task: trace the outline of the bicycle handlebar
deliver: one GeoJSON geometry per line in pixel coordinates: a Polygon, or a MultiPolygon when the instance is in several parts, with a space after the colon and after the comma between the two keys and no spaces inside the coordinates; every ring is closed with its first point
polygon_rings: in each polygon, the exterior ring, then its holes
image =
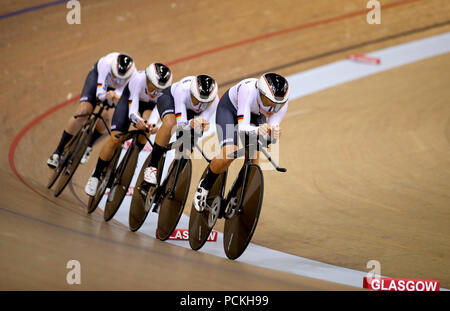
{"type": "MultiPolygon", "coordinates": [[[[211,161],[206,155],[198,144],[197,142],[199,138],[203,135],[203,131],[198,129],[194,129],[189,126],[191,125],[180,125],[182,126],[178,126],[177,131],[182,130],[180,131],[187,132],[194,131],[194,139],[192,148],[197,148],[197,149],[208,163],[212,162],[211,161]]],[[[162,147],[164,148],[166,152],[172,149],[174,149],[181,146],[183,138],[180,138],[183,136],[180,136],[174,141],[164,146],[162,147]]]]}
{"type": "Polygon", "coordinates": [[[278,166],[271,157],[270,155],[265,148],[270,144],[272,143],[276,143],[277,139],[267,139],[258,134],[254,133],[248,133],[249,137],[249,144],[247,144],[242,148],[232,153],[227,155],[229,157],[233,157],[237,158],[243,155],[244,155],[245,150],[246,150],[251,146],[255,146],[262,147],[258,149],[265,155],[265,156],[278,172],[287,172],[287,169],[278,166]],[[256,144],[254,143],[256,140],[256,144]]]}
{"type": "MultiPolygon", "coordinates": [[[[138,130],[133,130],[122,133],[115,134],[115,137],[118,138],[125,137],[124,141],[129,139],[134,135],[143,135],[152,147],[153,147],[153,144],[146,134],[149,133],[148,127],[145,131],[137,129],[138,130]]],[[[152,126],[157,126],[154,124],[152,124],[152,126]]]]}
{"type": "MultiPolygon", "coordinates": [[[[116,106],[114,103],[111,105],[110,106],[106,100],[104,101],[97,101],[97,104],[102,106],[102,109],[107,110],[117,107],[116,106]]],[[[89,113],[74,115],[75,120],[76,119],[82,117],[90,116],[92,114],[97,114],[99,113],[94,113],[94,111],[90,112],[92,113],[89,113]]],[[[99,117],[101,117],[100,115],[99,117]]]]}

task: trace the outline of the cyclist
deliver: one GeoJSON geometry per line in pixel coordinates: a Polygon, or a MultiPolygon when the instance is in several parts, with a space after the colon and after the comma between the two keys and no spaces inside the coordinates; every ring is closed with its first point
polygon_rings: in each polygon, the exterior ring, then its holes
{"type": "MultiPolygon", "coordinates": [[[[135,65],[133,60],[129,55],[113,52],[99,59],[97,63],[92,67],[86,78],[80,99],[80,103],[74,115],[89,114],[94,110],[98,100],[103,101],[107,100],[109,104],[113,103],[117,104],[121,94],[129,79],[135,71],[135,65]]],[[[55,168],[58,166],[60,157],[66,145],[71,139],[79,131],[86,120],[87,116],[76,118],[72,115],[67,122],[59,143],[56,149],[47,161],[49,168],[55,168]]],[[[93,137],[89,145],[92,146],[96,139],[100,137],[106,129],[103,122],[97,122],[96,129],[94,132],[93,137]]],[[[104,113],[104,119],[110,120],[113,112],[113,108],[104,113]]],[[[86,163],[85,157],[89,154],[85,154],[84,158],[81,162],[86,163]]],[[[87,153],[91,150],[88,148],[87,153]]]]}
{"type": "MultiPolygon", "coordinates": [[[[228,168],[234,159],[226,156],[238,149],[238,132],[241,132],[257,134],[267,138],[279,138],[281,131],[280,124],[288,108],[289,88],[288,81],[281,75],[274,73],[265,73],[258,79],[252,78],[243,80],[228,90],[222,97],[218,105],[216,116],[216,127],[221,149],[221,154],[213,159],[209,165],[205,178],[200,181],[194,196],[194,206],[200,213],[205,207],[206,201],[208,193],[218,176],[228,168]]],[[[257,163],[259,159],[257,155],[252,162],[257,163]]]]}
{"type": "Polygon", "coordinates": [[[158,98],[157,107],[162,120],[162,124],[156,136],[149,165],[144,171],[144,181],[148,184],[157,185],[157,168],[159,160],[164,153],[163,145],[167,145],[174,129],[179,128],[190,131],[194,129],[198,130],[205,131],[209,128],[209,120],[215,112],[219,101],[218,96],[218,86],[215,80],[211,77],[204,74],[196,76],[188,76],[175,83],[169,88],[165,89],[162,96],[158,98]]]}
{"type": "MultiPolygon", "coordinates": [[[[119,147],[123,140],[122,137],[117,139],[116,134],[123,133],[128,131],[131,121],[138,130],[149,130],[149,135],[156,133],[158,127],[150,125],[157,123],[159,116],[155,107],[157,99],[162,95],[161,91],[172,85],[172,73],[168,66],[161,63],[152,63],[143,71],[138,71],[131,77],[129,82],[122,94],[113,116],[111,128],[112,132],[110,136],[101,149],[95,170],[85,186],[85,191],[89,196],[94,196],[97,190],[99,179],[103,171],[109,164],[117,147],[119,147]]],[[[138,143],[139,150],[142,150],[147,141],[145,137],[139,136],[138,143]]]]}

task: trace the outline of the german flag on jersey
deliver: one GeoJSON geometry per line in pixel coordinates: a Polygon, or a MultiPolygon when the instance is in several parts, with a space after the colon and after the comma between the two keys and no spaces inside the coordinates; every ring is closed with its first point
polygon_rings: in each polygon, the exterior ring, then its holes
{"type": "Polygon", "coordinates": [[[101,88],[102,86],[101,82],[100,84],[99,82],[97,85],[97,88],[101,88]]]}
{"type": "Polygon", "coordinates": [[[129,100],[128,102],[128,106],[131,106],[132,104],[132,100],[129,100]]]}
{"type": "Polygon", "coordinates": [[[240,122],[244,119],[244,116],[242,115],[238,115],[237,117],[237,121],[240,122]]]}
{"type": "Polygon", "coordinates": [[[182,117],[182,113],[176,113],[175,115],[177,120],[181,118],[182,117]]]}

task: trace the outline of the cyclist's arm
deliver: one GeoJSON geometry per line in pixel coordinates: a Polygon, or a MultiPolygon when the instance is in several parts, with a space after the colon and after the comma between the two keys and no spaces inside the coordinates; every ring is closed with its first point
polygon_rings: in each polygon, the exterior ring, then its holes
{"type": "MultiPolygon", "coordinates": [[[[174,104],[177,127],[184,126],[188,124],[187,115],[186,105],[185,102],[187,99],[186,90],[185,90],[180,87],[178,87],[173,91],[174,104]]],[[[190,95],[190,91],[188,91],[189,97],[190,95]]]]}
{"type": "Polygon", "coordinates": [[[257,134],[259,127],[250,125],[251,115],[251,111],[250,111],[253,98],[252,94],[250,89],[244,85],[242,85],[239,91],[238,98],[237,116],[238,120],[238,128],[239,132],[246,132],[252,134],[257,134]]]}
{"type": "Polygon", "coordinates": [[[105,85],[107,75],[110,71],[111,66],[109,62],[105,59],[103,58],[98,61],[97,66],[98,74],[97,85],[96,96],[100,101],[104,101],[107,91],[107,85],[105,85]]]}
{"type": "Polygon", "coordinates": [[[136,98],[132,98],[128,101],[129,107],[129,111],[128,115],[130,120],[134,123],[136,123],[143,119],[140,115],[139,112],[139,97],[136,98]],[[131,102],[131,106],[130,104],[131,102]]]}
{"type": "Polygon", "coordinates": [[[140,100],[139,95],[140,88],[139,83],[135,83],[138,81],[132,80],[131,80],[128,85],[130,93],[130,98],[128,101],[129,106],[128,113],[129,118],[133,123],[137,123],[138,121],[142,120],[142,118],[139,113],[139,104],[140,100]]]}

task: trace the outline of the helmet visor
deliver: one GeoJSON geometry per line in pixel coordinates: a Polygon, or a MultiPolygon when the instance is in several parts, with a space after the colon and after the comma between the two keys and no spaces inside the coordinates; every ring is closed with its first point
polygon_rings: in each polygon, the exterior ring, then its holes
{"type": "Polygon", "coordinates": [[[261,102],[262,105],[264,110],[268,112],[277,112],[282,109],[282,108],[285,104],[286,103],[278,104],[273,102],[268,98],[260,92],[260,96],[261,102]]]}
{"type": "Polygon", "coordinates": [[[147,89],[149,93],[156,92],[160,92],[162,89],[158,86],[153,83],[148,77],[147,75],[146,79],[147,85],[147,89]]]}
{"type": "Polygon", "coordinates": [[[197,99],[191,94],[191,100],[193,105],[195,109],[203,111],[207,109],[209,106],[214,100],[212,100],[208,102],[202,102],[197,99]]]}
{"type": "Polygon", "coordinates": [[[118,77],[114,74],[115,73],[111,71],[112,80],[116,83],[118,84],[122,84],[126,82],[127,80],[128,79],[118,77]]]}

